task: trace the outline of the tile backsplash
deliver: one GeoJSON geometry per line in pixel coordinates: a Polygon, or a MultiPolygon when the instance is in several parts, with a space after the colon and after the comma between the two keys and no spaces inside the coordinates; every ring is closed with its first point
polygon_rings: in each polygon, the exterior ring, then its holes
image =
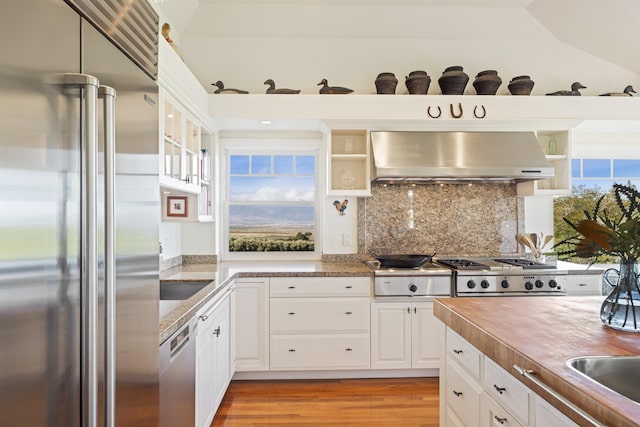
{"type": "Polygon", "coordinates": [[[523,227],[521,198],[516,197],[516,185],[494,183],[466,185],[449,184],[441,185],[385,185],[373,183],[371,197],[358,199],[358,234],[360,253],[364,255],[371,251],[382,253],[429,253],[436,252],[441,255],[483,256],[516,253],[518,249],[515,237],[523,227]]]}

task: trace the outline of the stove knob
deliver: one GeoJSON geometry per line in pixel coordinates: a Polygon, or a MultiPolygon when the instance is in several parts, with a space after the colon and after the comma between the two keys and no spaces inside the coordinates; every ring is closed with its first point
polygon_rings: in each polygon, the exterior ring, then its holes
{"type": "Polygon", "coordinates": [[[476,286],[476,284],[474,280],[469,280],[467,283],[467,287],[470,289],[474,289],[476,286]]]}
{"type": "Polygon", "coordinates": [[[549,284],[550,288],[554,289],[554,288],[558,287],[558,286],[557,282],[553,279],[552,278],[549,282],[549,284]]]}
{"type": "Polygon", "coordinates": [[[508,280],[507,279],[503,279],[501,282],[501,287],[505,289],[508,288],[509,288],[510,284],[508,280]]]}
{"type": "Polygon", "coordinates": [[[543,281],[538,279],[539,280],[536,280],[535,284],[536,288],[542,288],[544,286],[544,282],[543,281]]]}
{"type": "Polygon", "coordinates": [[[409,290],[412,292],[416,292],[418,288],[415,284],[412,283],[411,285],[410,283],[409,290]]]}
{"type": "Polygon", "coordinates": [[[529,281],[528,280],[525,284],[525,289],[528,290],[532,290],[534,285],[529,281]]]}
{"type": "Polygon", "coordinates": [[[488,281],[489,280],[483,279],[481,282],[480,286],[484,289],[490,288],[489,287],[490,285],[488,281]]]}

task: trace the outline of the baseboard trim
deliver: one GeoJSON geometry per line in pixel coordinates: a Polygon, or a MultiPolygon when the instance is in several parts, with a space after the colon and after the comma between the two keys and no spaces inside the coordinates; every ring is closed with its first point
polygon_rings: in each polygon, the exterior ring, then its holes
{"type": "Polygon", "coordinates": [[[435,368],[433,369],[418,369],[396,370],[333,370],[311,371],[268,371],[236,372],[233,376],[232,380],[284,380],[307,379],[348,379],[371,378],[397,378],[420,377],[439,377],[439,369],[435,368]]]}

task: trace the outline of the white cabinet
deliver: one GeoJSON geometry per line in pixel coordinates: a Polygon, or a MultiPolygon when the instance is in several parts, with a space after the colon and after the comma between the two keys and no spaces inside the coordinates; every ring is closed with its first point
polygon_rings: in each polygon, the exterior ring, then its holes
{"type": "Polygon", "coordinates": [[[441,362],[440,391],[441,422],[448,427],[576,427],[575,423],[522,383],[514,376],[478,350],[458,334],[447,328],[444,358],[441,362]]]}
{"type": "Polygon", "coordinates": [[[416,303],[392,302],[376,302],[371,304],[371,344],[372,368],[379,369],[438,368],[439,366],[441,344],[440,339],[442,324],[433,315],[433,302],[416,303]]]}
{"type": "Polygon", "coordinates": [[[370,367],[370,320],[369,315],[371,279],[366,277],[325,277],[319,278],[283,277],[271,279],[270,294],[270,369],[274,371],[287,370],[366,369],[370,367]]]}
{"type": "Polygon", "coordinates": [[[240,278],[235,280],[235,371],[267,371],[269,367],[269,278],[240,278]]]}
{"type": "Polygon", "coordinates": [[[371,196],[370,171],[370,151],[369,136],[367,130],[331,130],[328,136],[327,179],[326,195],[358,196],[371,196]]]}
{"type": "Polygon", "coordinates": [[[571,130],[564,131],[539,131],[537,134],[538,141],[545,154],[546,158],[554,169],[555,173],[554,177],[532,181],[529,181],[517,184],[517,194],[522,196],[543,195],[554,196],[571,195],[571,130]]]}
{"type": "Polygon", "coordinates": [[[160,125],[161,140],[160,147],[160,186],[184,192],[198,194],[200,190],[200,149],[201,127],[185,107],[165,90],[160,90],[161,105],[160,112],[161,116],[160,125]]]}
{"type": "Polygon", "coordinates": [[[211,423],[218,407],[221,402],[230,380],[231,375],[230,356],[230,339],[231,335],[230,322],[230,307],[229,288],[223,296],[205,305],[197,314],[198,320],[196,346],[196,427],[208,427],[211,423]]]}
{"type": "Polygon", "coordinates": [[[590,296],[602,295],[602,275],[600,274],[579,275],[573,274],[567,275],[566,288],[568,295],[573,296],[590,296]]]}

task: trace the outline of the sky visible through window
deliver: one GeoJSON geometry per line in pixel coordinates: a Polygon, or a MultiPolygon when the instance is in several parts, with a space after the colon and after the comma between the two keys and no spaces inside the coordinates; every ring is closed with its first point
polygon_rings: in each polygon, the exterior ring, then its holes
{"type": "Polygon", "coordinates": [[[241,252],[252,251],[313,251],[314,247],[316,183],[315,169],[316,157],[312,155],[229,155],[229,250],[241,252]]]}
{"type": "Polygon", "coordinates": [[[607,191],[612,188],[614,183],[626,184],[630,182],[640,189],[640,159],[574,159],[572,161],[572,186],[577,186],[582,185],[588,188],[598,188],[603,191],[607,191]]]}

